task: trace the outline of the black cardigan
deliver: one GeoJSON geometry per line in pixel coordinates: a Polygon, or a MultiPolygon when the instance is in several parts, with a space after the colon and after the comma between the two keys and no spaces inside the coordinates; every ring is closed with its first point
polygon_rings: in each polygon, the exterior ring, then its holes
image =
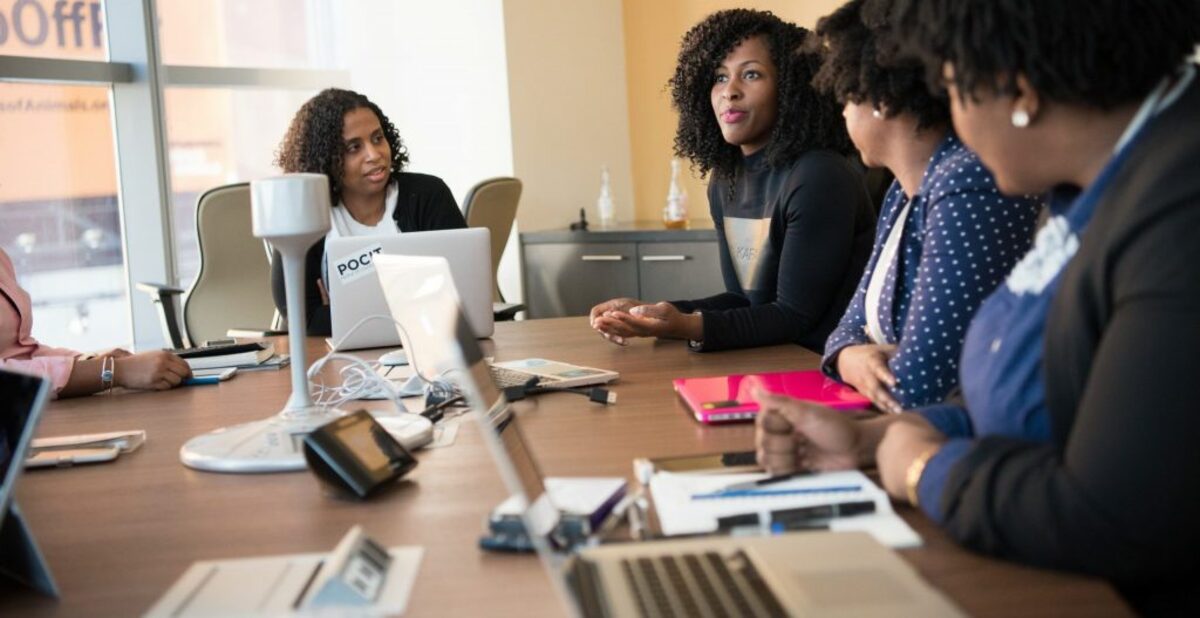
{"type": "Polygon", "coordinates": [[[1199,79],[1148,128],[1097,208],[1051,305],[1044,344],[1046,400],[1054,437],[1050,444],[997,436],[981,438],[950,473],[941,503],[949,533],[967,546],[1022,562],[1096,575],[1109,579],[1141,612],[1200,615],[1200,407],[1192,389],[1200,376],[1200,86],[1199,79]]]}
{"type": "Polygon", "coordinates": [[[843,156],[830,151],[808,150],[788,167],[770,168],[762,151],[746,158],[736,180],[731,201],[729,179],[713,179],[707,194],[718,242],[721,270],[727,292],[701,299],[669,301],[684,313],[699,311],[703,316],[703,343],[691,349],[705,351],[795,343],[820,353],[854,293],[871,252],[876,218],[861,173],[843,156]],[[766,220],[767,234],[760,247],[738,247],[739,252],[756,251],[758,264],[756,281],[740,282],[726,230],[726,219],[766,220]]]}
{"type": "MultiPolygon", "coordinates": [[[[467,228],[465,220],[450,190],[444,182],[435,176],[415,173],[400,172],[397,179],[399,190],[394,216],[397,228],[402,232],[412,232],[467,228]]],[[[321,277],[325,240],[321,239],[312,246],[306,254],[304,279],[304,295],[307,319],[306,331],[309,336],[331,336],[331,320],[329,307],[323,303],[317,281],[321,277]]],[[[276,307],[282,315],[286,316],[286,300],[282,264],[277,251],[272,258],[272,291],[276,307]]]]}

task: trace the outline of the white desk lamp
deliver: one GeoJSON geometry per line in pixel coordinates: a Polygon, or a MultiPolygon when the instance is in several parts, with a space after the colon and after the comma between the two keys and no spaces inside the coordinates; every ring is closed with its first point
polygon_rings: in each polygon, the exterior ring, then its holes
{"type": "Polygon", "coordinates": [[[345,414],[339,409],[314,405],[309,390],[305,349],[305,308],[302,294],[304,262],[306,251],[329,231],[331,210],[327,176],[320,174],[290,174],[251,182],[253,235],[268,241],[281,256],[285,281],[288,323],[292,392],[283,410],[273,417],[245,424],[220,429],[191,439],[180,450],[182,463],[193,468],[220,472],[247,473],[291,471],[306,468],[300,444],[304,436],[313,429],[345,414]]]}

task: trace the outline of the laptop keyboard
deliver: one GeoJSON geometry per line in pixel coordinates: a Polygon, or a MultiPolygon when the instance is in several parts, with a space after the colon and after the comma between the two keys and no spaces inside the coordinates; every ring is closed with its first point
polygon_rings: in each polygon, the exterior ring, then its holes
{"type": "Polygon", "coordinates": [[[630,590],[635,598],[642,616],[649,617],[738,617],[745,616],[766,617],[787,616],[783,606],[767,585],[744,552],[739,551],[727,557],[715,552],[691,553],[626,559],[621,561],[621,567],[630,590]]]}
{"type": "Polygon", "coordinates": [[[552,381],[530,373],[492,365],[488,365],[493,380],[498,388],[502,389],[526,384],[532,378],[539,378],[539,383],[546,383],[552,381]]]}

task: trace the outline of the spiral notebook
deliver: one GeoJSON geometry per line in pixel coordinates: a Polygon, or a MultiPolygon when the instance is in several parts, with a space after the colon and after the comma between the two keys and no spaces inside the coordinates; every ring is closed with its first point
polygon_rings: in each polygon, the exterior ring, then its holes
{"type": "Polygon", "coordinates": [[[765,486],[760,494],[740,492],[729,497],[721,497],[721,490],[733,484],[767,478],[766,473],[732,474],[709,474],[657,472],[651,477],[649,485],[662,533],[668,536],[717,532],[719,517],[756,512],[764,515],[775,510],[843,502],[873,500],[877,506],[874,514],[834,519],[829,522],[830,531],[865,531],[881,543],[896,548],[921,546],[921,538],[893,511],[888,495],[860,471],[852,470],[813,474],[765,486]]]}

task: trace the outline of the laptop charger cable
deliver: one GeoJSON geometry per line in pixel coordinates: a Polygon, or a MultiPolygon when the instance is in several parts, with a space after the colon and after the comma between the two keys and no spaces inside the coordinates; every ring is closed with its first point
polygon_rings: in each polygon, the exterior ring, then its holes
{"type": "Polygon", "coordinates": [[[538,385],[535,378],[524,384],[503,389],[508,402],[516,402],[529,396],[557,392],[572,393],[587,397],[590,401],[606,405],[616,404],[618,394],[603,387],[579,388],[560,388],[538,385]]]}

